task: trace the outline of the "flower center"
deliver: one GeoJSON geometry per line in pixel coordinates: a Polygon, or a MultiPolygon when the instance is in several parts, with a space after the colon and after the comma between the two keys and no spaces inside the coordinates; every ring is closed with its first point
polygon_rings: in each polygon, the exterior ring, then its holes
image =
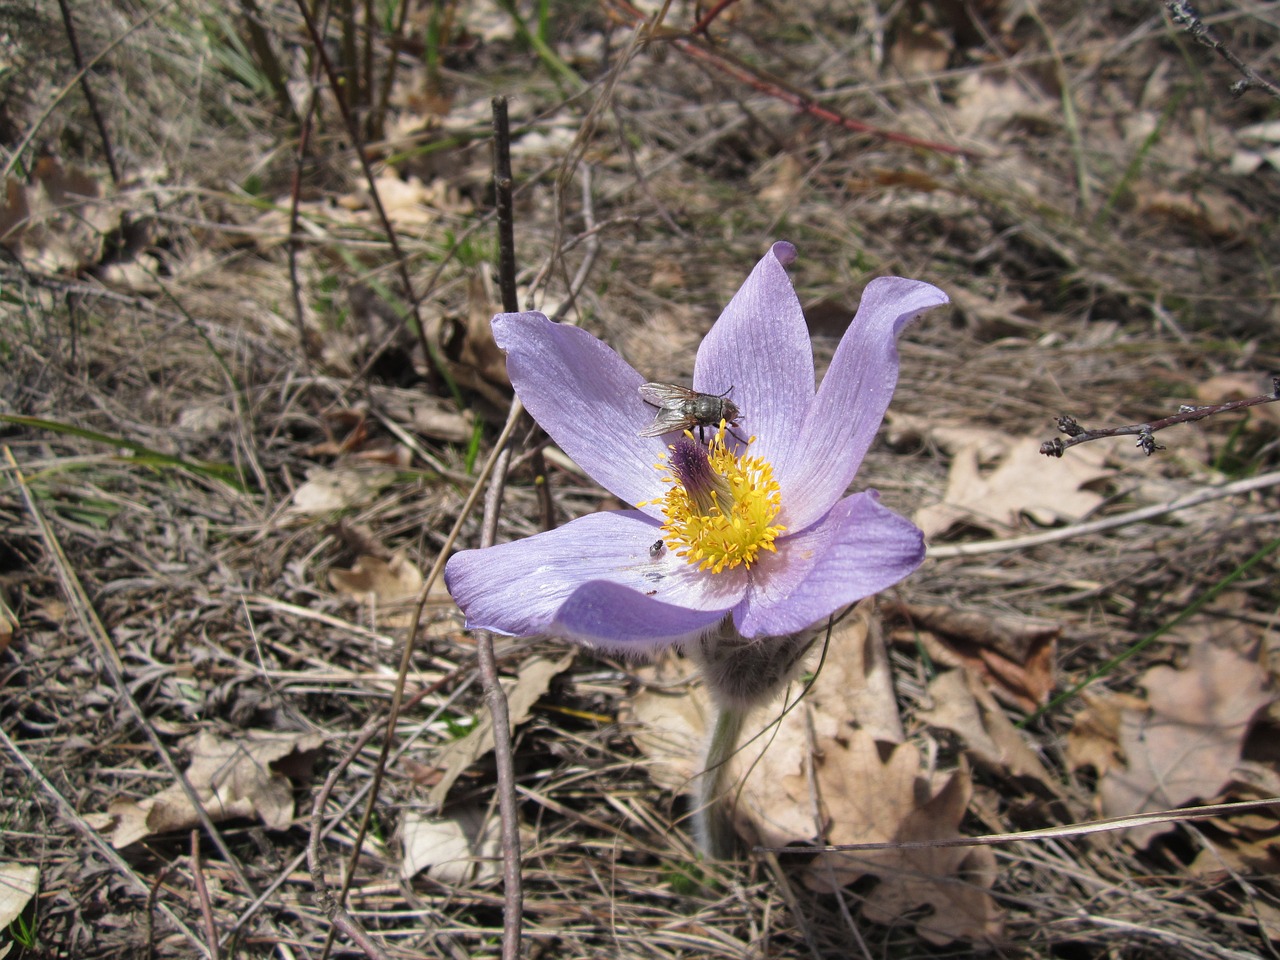
{"type": "Polygon", "coordinates": [[[749,569],[761,550],[775,551],[774,539],[787,528],[771,523],[781,510],[781,493],[770,464],[762,458],[744,455],[738,457],[724,446],[726,423],[722,421],[715,435],[705,447],[695,441],[689,431],[671,446],[665,463],[656,464],[670,487],[665,496],[638,505],[662,505],[666,521],[662,527],[667,545],[690,563],[716,574],[743,564],[749,569]]]}

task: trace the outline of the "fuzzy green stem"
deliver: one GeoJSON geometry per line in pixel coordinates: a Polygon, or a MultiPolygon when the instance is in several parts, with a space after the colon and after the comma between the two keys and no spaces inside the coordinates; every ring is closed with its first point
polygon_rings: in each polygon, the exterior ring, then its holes
{"type": "Polygon", "coordinates": [[[698,779],[697,805],[693,820],[695,837],[701,850],[709,860],[725,860],[734,858],[736,846],[735,834],[729,806],[722,800],[728,780],[729,761],[734,753],[747,711],[730,706],[721,706],[708,743],[703,772],[698,779]]]}

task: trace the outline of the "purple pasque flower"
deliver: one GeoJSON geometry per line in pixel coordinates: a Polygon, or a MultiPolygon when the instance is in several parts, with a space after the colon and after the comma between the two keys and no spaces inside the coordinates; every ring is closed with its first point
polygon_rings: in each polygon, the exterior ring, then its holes
{"type": "Polygon", "coordinates": [[[921,311],[949,302],[930,284],[898,278],[873,279],[817,390],[809,332],[785,268],[797,257],[793,245],[779,241],[757,265],[698,348],[692,389],[704,394],[729,394],[742,416],[732,433],[752,438],[748,447],[722,431],[706,444],[685,437],[641,437],[657,413],[637,392],[646,380],[608,346],[580,328],[551,322],[540,312],[499,314],[491,323],[516,393],[543,429],[594,481],[637,509],[590,514],[552,531],[451,557],[445,571],[447,587],[466,616],[467,626],[520,636],[546,633],[615,653],[641,654],[731,628],[747,640],[791,634],[910,575],[923,560],[923,535],[912,523],[880,505],[874,491],[844,496],[882,420],[897,380],[896,336],[921,311]]]}

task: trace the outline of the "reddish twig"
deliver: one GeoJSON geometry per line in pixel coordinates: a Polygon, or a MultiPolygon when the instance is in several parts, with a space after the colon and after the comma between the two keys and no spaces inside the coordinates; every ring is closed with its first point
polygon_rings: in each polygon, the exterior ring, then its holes
{"type": "Polygon", "coordinates": [[[1127,436],[1138,436],[1137,444],[1147,456],[1166,448],[1156,443],[1153,436],[1155,432],[1177,424],[1198,421],[1217,414],[1280,400],[1280,377],[1272,379],[1273,393],[1219,404],[1196,407],[1188,406],[1181,407],[1179,413],[1154,421],[1117,427],[1092,430],[1086,430],[1073,418],[1068,415],[1059,416],[1056,420],[1058,427],[1069,439],[1056,438],[1041,445],[1040,452],[1047,456],[1062,457],[1067,448],[1104,437],[1127,436]]]}
{"type": "Polygon", "coordinates": [[[707,13],[698,20],[690,32],[694,36],[705,35],[711,23],[727,8],[737,2],[737,0],[718,0],[707,13]]]}
{"type": "MultiPolygon", "coordinates": [[[[723,51],[714,49],[692,35],[682,35],[663,31],[660,36],[688,56],[705,63],[717,70],[761,92],[790,104],[800,111],[824,122],[838,126],[853,132],[867,134],[887,141],[946,154],[974,158],[982,156],[979,152],[936,141],[928,140],[889,130],[853,119],[820,104],[810,95],[794,88],[779,79],[766,77],[754,68],[740,61],[723,51]]],[[[646,22],[644,15],[626,0],[613,0],[637,25],[646,22]]]]}
{"type": "Polygon", "coordinates": [[[204,874],[204,867],[200,849],[200,830],[192,829],[190,836],[192,875],[208,942],[210,957],[214,960],[219,960],[219,944],[210,896],[204,874]]]}

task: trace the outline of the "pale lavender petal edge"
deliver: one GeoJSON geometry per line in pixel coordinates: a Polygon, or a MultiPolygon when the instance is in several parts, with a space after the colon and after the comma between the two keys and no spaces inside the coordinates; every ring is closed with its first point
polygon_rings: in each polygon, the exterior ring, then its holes
{"type": "Polygon", "coordinates": [[[899,368],[896,340],[902,329],[922,312],[949,302],[946,294],[932,284],[897,277],[877,278],[867,285],[853,321],[839,345],[806,418],[795,450],[804,454],[775,464],[778,479],[787,497],[785,523],[797,532],[820,518],[846,492],[878,430],[896,386],[899,368]]]}
{"type": "Polygon", "coordinates": [[[743,413],[740,434],[759,437],[751,452],[772,461],[787,454],[814,396],[814,367],[811,341],[801,305],[785,268],[797,258],[795,246],[781,240],[760,260],[717,320],[698,350],[693,385],[699,392],[720,394],[732,387],[730,397],[743,413]]]}
{"type": "MultiPolygon", "coordinates": [[[[564,452],[599,484],[630,505],[662,496],[666,489],[653,465],[666,449],[659,438],[640,438],[637,433],[652,422],[655,411],[639,397],[638,388],[645,379],[603,342],[580,328],[553,322],[537,311],[496,315],[491,323],[496,344],[507,353],[507,373],[518,396],[531,415],[564,452]]],[[[647,507],[646,512],[657,516],[657,507],[647,507]]]]}
{"type": "Polygon", "coordinates": [[[629,656],[647,656],[665,648],[690,642],[709,631],[727,615],[728,610],[697,610],[663,602],[637,591],[606,581],[592,581],[580,586],[561,607],[548,633],[601,651],[629,656]]]}
{"type": "Polygon", "coordinates": [[[703,574],[665,547],[653,550],[661,532],[655,522],[639,511],[611,511],[587,515],[549,532],[479,550],[464,550],[451,557],[445,568],[445,584],[466,618],[466,627],[519,636],[553,632],[567,602],[584,584],[602,580],[669,606],[702,613],[713,612],[712,623],[739,602],[747,589],[746,571],[713,577],[703,574]]]}
{"type": "Polygon", "coordinates": [[[804,629],[845,606],[892,586],[916,570],[924,558],[923,533],[909,521],[880,504],[876,495],[870,491],[849,496],[837,504],[825,518],[802,533],[779,541],[777,554],[764,555],[754,571],[753,584],[743,602],[734,610],[734,621],[740,633],[748,638],[786,635],[804,629]]]}

